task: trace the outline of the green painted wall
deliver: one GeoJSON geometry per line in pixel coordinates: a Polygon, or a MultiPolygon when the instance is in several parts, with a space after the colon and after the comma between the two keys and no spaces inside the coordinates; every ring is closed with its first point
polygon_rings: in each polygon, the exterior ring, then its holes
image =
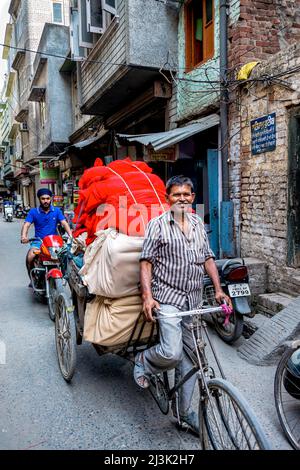
{"type": "Polygon", "coordinates": [[[208,82],[218,80],[219,76],[219,0],[215,0],[214,4],[215,10],[214,50],[214,57],[188,73],[185,73],[185,48],[184,7],[180,10],[178,34],[179,42],[179,72],[177,110],[179,120],[188,119],[198,115],[202,110],[210,105],[219,101],[219,86],[216,84],[209,84],[208,82]],[[202,84],[200,81],[206,82],[202,84]]]}

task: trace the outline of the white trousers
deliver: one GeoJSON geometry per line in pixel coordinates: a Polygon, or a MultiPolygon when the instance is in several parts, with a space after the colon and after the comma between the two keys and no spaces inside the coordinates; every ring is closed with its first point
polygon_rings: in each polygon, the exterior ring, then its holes
{"type": "MultiPolygon", "coordinates": [[[[152,347],[144,351],[144,364],[147,375],[153,375],[176,368],[176,383],[192,368],[193,364],[183,349],[183,335],[187,339],[189,344],[192,343],[192,335],[190,331],[184,328],[184,324],[189,322],[189,317],[167,318],[159,321],[160,342],[152,347]]],[[[191,378],[180,387],[178,391],[179,395],[179,411],[182,416],[188,413],[191,402],[196,380],[197,380],[197,374],[194,374],[191,378]]],[[[181,310],[184,311],[190,309],[187,302],[182,309],[166,304],[160,304],[160,309],[162,313],[173,313],[181,310]]]]}

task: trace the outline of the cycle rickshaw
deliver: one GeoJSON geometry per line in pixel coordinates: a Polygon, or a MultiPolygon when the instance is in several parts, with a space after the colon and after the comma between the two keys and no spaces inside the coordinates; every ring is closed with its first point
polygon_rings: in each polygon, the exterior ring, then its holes
{"type": "MultiPolygon", "coordinates": [[[[178,390],[184,382],[194,374],[198,374],[199,394],[199,413],[200,445],[202,449],[223,450],[251,450],[270,449],[269,444],[260,425],[248,404],[237,389],[231,383],[226,380],[214,348],[210,340],[205,320],[205,315],[212,313],[224,311],[225,315],[229,315],[228,309],[221,306],[175,313],[181,317],[186,315],[190,317],[187,327],[191,334],[187,335],[183,334],[184,347],[194,366],[176,386],[170,387],[168,376],[167,372],[151,377],[149,390],[163,414],[168,414],[171,400],[176,400],[178,390]],[[214,355],[221,377],[216,378],[214,369],[209,365],[205,350],[208,342],[214,355]]],[[[63,248],[59,255],[65,278],[68,282],[71,292],[71,296],[66,291],[58,293],[56,300],[55,335],[59,367],[64,378],[68,383],[74,374],[76,359],[76,345],[82,344],[85,309],[88,302],[94,297],[89,294],[80,277],[78,269],[67,248],[63,248]]],[[[135,353],[149,347],[156,342],[159,334],[153,323],[148,340],[141,339],[145,321],[141,323],[137,321],[127,343],[112,347],[104,347],[97,344],[93,344],[99,356],[109,353],[114,353],[133,362],[135,353]]],[[[182,424],[178,417],[178,426],[182,424]]]]}

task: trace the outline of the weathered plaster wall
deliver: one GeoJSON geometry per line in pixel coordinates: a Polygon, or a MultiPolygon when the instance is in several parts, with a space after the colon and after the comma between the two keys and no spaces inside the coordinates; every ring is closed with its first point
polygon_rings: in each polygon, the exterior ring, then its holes
{"type": "MultiPolygon", "coordinates": [[[[185,31],[184,8],[180,9],[178,32],[179,66],[178,77],[180,78],[177,91],[177,117],[178,121],[192,119],[210,110],[210,108],[219,106],[220,91],[220,87],[218,83],[208,83],[209,81],[218,82],[220,75],[219,69],[220,65],[219,61],[220,57],[219,30],[220,32],[219,13],[219,0],[215,0],[214,5],[215,18],[214,41],[214,57],[188,73],[185,73],[185,31]]],[[[229,24],[233,24],[238,20],[240,12],[240,0],[229,0],[229,24]]]]}
{"type": "Polygon", "coordinates": [[[168,7],[162,3],[155,0],[128,0],[128,16],[126,20],[128,27],[128,60],[130,64],[139,65],[146,67],[163,68],[165,64],[169,69],[171,64],[177,68],[177,58],[178,54],[177,43],[177,34],[178,14],[176,10],[168,7]]]}

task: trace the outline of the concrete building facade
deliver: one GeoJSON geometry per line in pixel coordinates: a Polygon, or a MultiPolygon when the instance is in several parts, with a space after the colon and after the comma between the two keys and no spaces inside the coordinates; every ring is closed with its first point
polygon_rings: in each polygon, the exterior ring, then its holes
{"type": "Polygon", "coordinates": [[[11,38],[9,56],[8,70],[9,76],[14,73],[15,85],[14,97],[16,104],[13,110],[13,116],[11,133],[12,139],[16,133],[17,148],[21,147],[20,154],[17,159],[20,164],[20,168],[15,175],[17,179],[17,191],[23,194],[24,203],[34,205],[35,201],[35,188],[39,184],[38,169],[39,159],[37,141],[40,128],[38,127],[33,103],[28,101],[33,75],[33,65],[36,57],[36,53],[44,26],[45,22],[69,25],[69,2],[65,1],[39,0],[11,0],[9,7],[9,12],[11,16],[11,38]],[[22,183],[22,179],[26,173],[26,187],[22,183]],[[21,133],[19,138],[17,132],[21,133]]]}

